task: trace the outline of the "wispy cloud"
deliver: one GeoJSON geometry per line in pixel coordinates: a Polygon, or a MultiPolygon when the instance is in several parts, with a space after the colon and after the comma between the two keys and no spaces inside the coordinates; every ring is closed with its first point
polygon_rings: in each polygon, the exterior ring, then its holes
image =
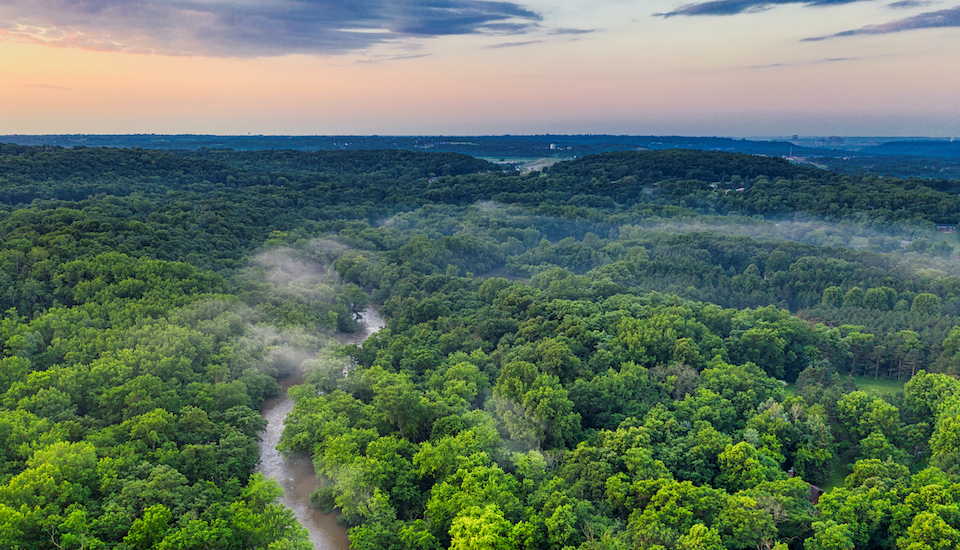
{"type": "Polygon", "coordinates": [[[807,62],[795,63],[777,63],[762,65],[750,66],[744,68],[748,69],[759,69],[785,67],[807,66],[841,62],[856,61],[861,58],[849,57],[840,57],[838,58],[828,58],[815,60],[807,62]]]}
{"type": "Polygon", "coordinates": [[[669,12],[652,14],[666,18],[677,16],[721,16],[763,11],[778,5],[791,4],[802,4],[808,6],[825,6],[847,4],[862,0],[714,0],[708,2],[688,4],[669,12]]]}
{"type": "Polygon", "coordinates": [[[39,89],[56,90],[70,90],[70,88],[66,87],[52,85],[48,84],[36,83],[29,84],[23,84],[23,86],[33,88],[39,89]]]}
{"type": "Polygon", "coordinates": [[[498,49],[503,48],[518,47],[522,46],[535,44],[544,42],[541,40],[531,40],[529,41],[511,42],[495,44],[494,45],[486,46],[487,49],[498,49]]]}
{"type": "Polygon", "coordinates": [[[377,56],[366,59],[357,60],[356,63],[365,64],[375,64],[384,62],[406,60],[428,57],[434,54],[424,53],[422,54],[407,54],[391,56],[377,56]]]}
{"type": "Polygon", "coordinates": [[[879,25],[869,25],[859,29],[851,30],[824,36],[807,38],[802,40],[807,42],[820,41],[833,38],[862,35],[888,34],[921,29],[955,27],[960,27],[960,6],[957,7],[926,13],[893,21],[879,25]]]}
{"type": "Polygon", "coordinates": [[[587,29],[565,28],[561,28],[550,31],[549,35],[576,35],[589,34],[593,33],[598,32],[598,29],[587,29]]]}
{"type": "Polygon", "coordinates": [[[917,0],[899,0],[901,1],[894,2],[887,5],[888,8],[897,9],[905,9],[925,6],[933,3],[929,1],[917,0]]]}
{"type": "Polygon", "coordinates": [[[233,57],[252,57],[302,53],[336,54],[363,49],[378,44],[404,38],[470,34],[508,34],[525,32],[538,26],[542,16],[516,3],[480,0],[396,0],[389,2],[378,0],[248,0],[244,2],[221,0],[180,0],[173,2],[150,0],[3,0],[0,5],[0,36],[60,46],[92,49],[233,57]]]}

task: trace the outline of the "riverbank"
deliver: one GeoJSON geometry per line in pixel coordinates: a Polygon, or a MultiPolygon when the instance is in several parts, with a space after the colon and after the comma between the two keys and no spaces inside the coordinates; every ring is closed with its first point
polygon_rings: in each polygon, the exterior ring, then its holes
{"type": "MultiPolygon", "coordinates": [[[[336,523],[336,514],[324,514],[310,503],[310,494],[321,484],[315,473],[311,459],[308,455],[286,458],[280,455],[276,449],[283,431],[285,419],[295,405],[286,393],[289,387],[304,383],[303,372],[298,368],[291,375],[279,380],[281,391],[279,396],[264,401],[261,413],[267,421],[267,428],[261,433],[260,462],[257,471],[268,477],[276,479],[285,492],[282,503],[292,510],[299,521],[308,530],[314,550],[349,550],[349,543],[346,528],[336,523]]],[[[361,343],[386,325],[380,316],[377,304],[364,311],[357,333],[339,333],[334,337],[342,344],[361,343]]]]}

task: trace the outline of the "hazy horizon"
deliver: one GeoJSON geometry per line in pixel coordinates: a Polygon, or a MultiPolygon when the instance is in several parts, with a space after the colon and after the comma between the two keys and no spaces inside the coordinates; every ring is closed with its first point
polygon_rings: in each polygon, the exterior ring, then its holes
{"type": "Polygon", "coordinates": [[[247,133],[243,134],[191,133],[151,133],[18,133],[0,134],[0,138],[9,137],[42,137],[46,136],[69,137],[129,137],[146,136],[187,138],[192,137],[243,138],[263,137],[270,138],[336,138],[340,137],[385,138],[395,137],[400,138],[486,137],[575,137],[579,136],[642,137],[656,138],[661,137],[700,139],[729,139],[764,142],[771,141],[790,141],[794,139],[806,141],[837,137],[857,143],[861,140],[882,142],[886,140],[919,141],[954,141],[957,136],[947,135],[842,135],[824,133],[807,135],[798,134],[796,138],[789,134],[760,136],[742,135],[707,135],[600,133],[596,132],[582,133],[566,133],[552,132],[523,134],[518,133],[458,134],[417,134],[413,133],[379,134],[370,133],[366,134],[287,134],[247,133]]]}

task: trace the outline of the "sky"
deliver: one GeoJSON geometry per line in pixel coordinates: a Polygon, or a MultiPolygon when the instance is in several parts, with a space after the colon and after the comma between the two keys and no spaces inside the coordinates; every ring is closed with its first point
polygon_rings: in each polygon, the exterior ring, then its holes
{"type": "Polygon", "coordinates": [[[535,0],[510,2],[473,0],[0,0],[0,134],[156,134],[408,135],[597,134],[733,136],[960,136],[960,0],[718,0],[688,3],[684,0],[535,0]]]}

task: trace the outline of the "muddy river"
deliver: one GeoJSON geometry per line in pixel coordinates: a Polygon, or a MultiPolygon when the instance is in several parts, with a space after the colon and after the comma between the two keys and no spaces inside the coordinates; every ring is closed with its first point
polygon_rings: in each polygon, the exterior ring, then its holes
{"type": "MultiPolygon", "coordinates": [[[[294,405],[292,400],[287,397],[287,388],[304,382],[302,372],[297,371],[292,375],[279,381],[281,388],[280,396],[265,401],[261,410],[268,423],[266,430],[261,434],[260,455],[261,463],[257,470],[265,475],[276,479],[285,492],[282,502],[292,510],[300,522],[310,532],[310,539],[315,550],[349,550],[349,542],[345,528],[336,524],[336,514],[325,514],[313,507],[309,499],[311,492],[319,486],[320,481],[316,478],[310,457],[306,455],[285,459],[275,450],[283,430],[283,421],[294,405]]],[[[364,311],[358,332],[350,334],[342,334],[335,336],[343,344],[360,343],[385,325],[377,310],[372,307],[364,311]]]]}

